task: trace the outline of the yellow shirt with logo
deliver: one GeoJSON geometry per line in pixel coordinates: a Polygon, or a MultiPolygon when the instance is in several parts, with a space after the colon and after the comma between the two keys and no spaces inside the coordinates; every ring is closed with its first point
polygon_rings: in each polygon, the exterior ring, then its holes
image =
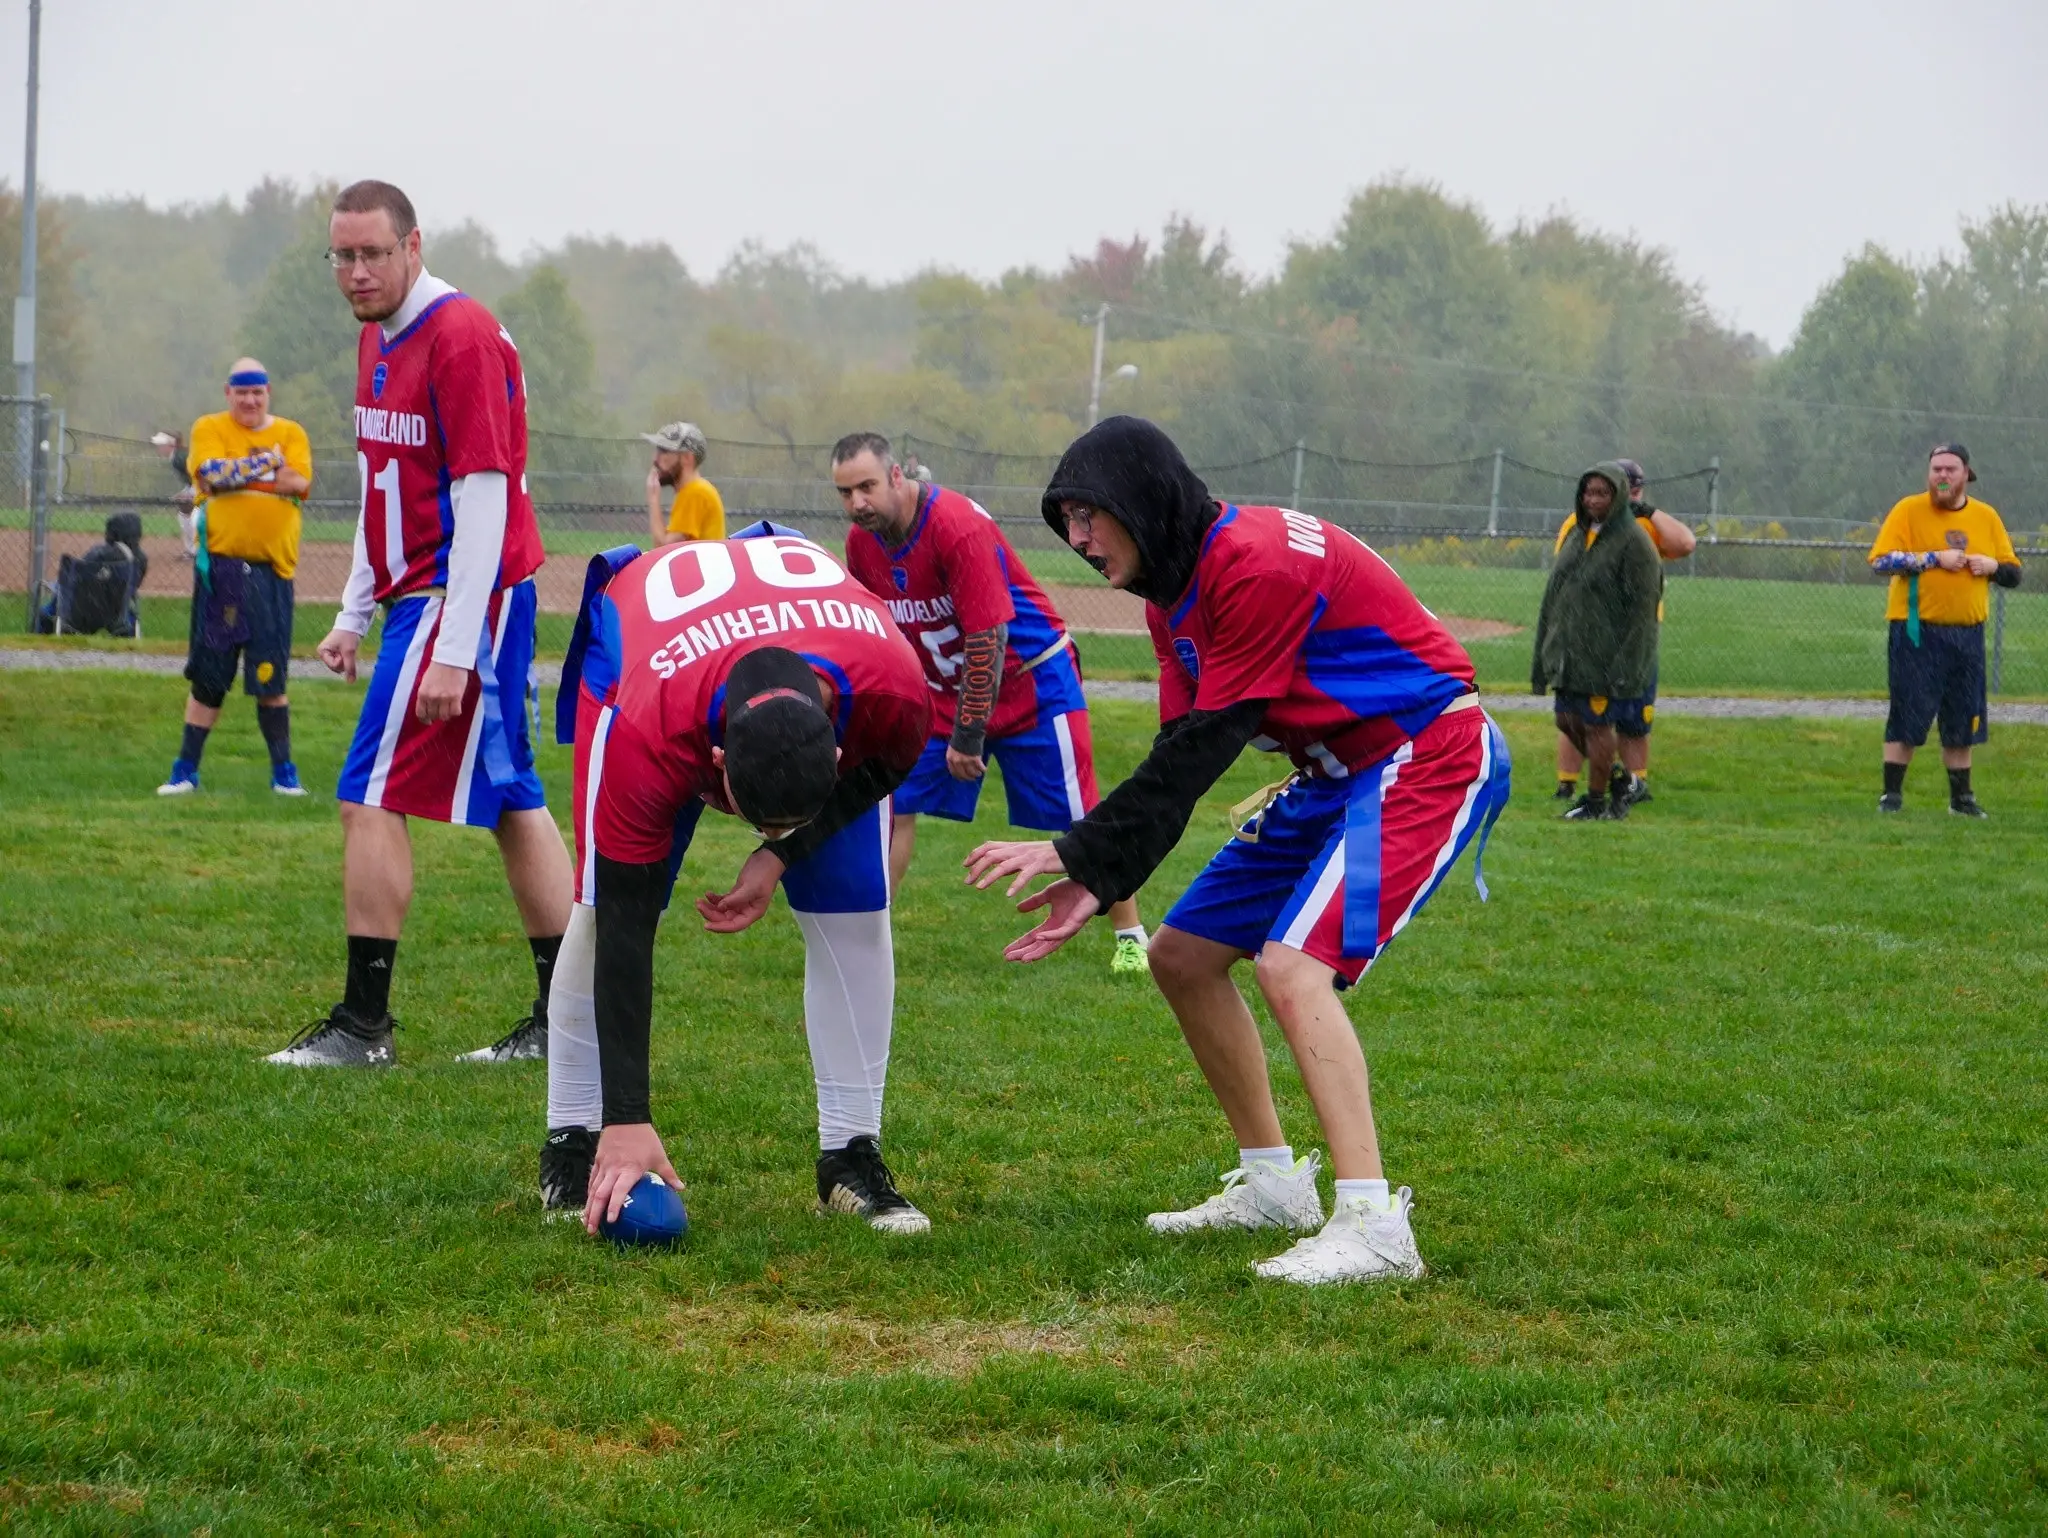
{"type": "MultiPolygon", "coordinates": [[[[1990,556],[2001,564],[2018,564],[2018,558],[1997,510],[1973,497],[1953,512],[1935,507],[1929,493],[1922,493],[1900,500],[1889,512],[1869,553],[1871,560],[1892,552],[1936,552],[1946,549],[1990,556]]],[[[1989,610],[1989,577],[1932,568],[1918,574],[1920,618],[1926,623],[1965,626],[1985,623],[1989,610]]],[[[1886,611],[1887,621],[1909,619],[1909,576],[1895,573],[1890,579],[1886,611]]]]}
{"type": "Polygon", "coordinates": [[[196,496],[204,502],[208,550],[211,554],[269,564],[282,579],[294,577],[301,539],[301,514],[297,499],[276,494],[267,480],[238,490],[210,493],[198,481],[198,467],[208,459],[239,459],[266,450],[281,452],[288,466],[311,480],[313,465],[308,437],[300,424],[277,416],[261,429],[243,428],[227,410],[198,418],[191,429],[188,471],[193,477],[196,496]]]}
{"type": "Polygon", "coordinates": [[[699,475],[678,488],[670,512],[668,531],[691,540],[721,540],[725,538],[725,513],[722,498],[712,483],[699,475]]]}

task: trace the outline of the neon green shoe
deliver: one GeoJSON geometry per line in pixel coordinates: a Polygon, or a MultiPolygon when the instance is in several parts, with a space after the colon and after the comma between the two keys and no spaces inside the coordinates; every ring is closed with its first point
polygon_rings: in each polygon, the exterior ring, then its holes
{"type": "Polygon", "coordinates": [[[1112,973],[1118,975],[1149,975],[1149,966],[1145,944],[1134,938],[1126,936],[1117,939],[1110,966],[1112,973]]]}

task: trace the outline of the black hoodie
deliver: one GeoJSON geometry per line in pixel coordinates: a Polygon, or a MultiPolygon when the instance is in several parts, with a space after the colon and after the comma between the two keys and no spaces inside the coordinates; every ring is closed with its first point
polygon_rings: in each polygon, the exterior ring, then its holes
{"type": "Polygon", "coordinates": [[[1150,602],[1169,609],[1185,591],[1193,577],[1203,535],[1220,513],[1220,507],[1169,437],[1149,420],[1117,415],[1100,422],[1072,444],[1060,461],[1042,500],[1042,516],[1063,543],[1067,532],[1060,508],[1063,501],[1078,501],[1111,513],[1133,537],[1141,558],[1141,575],[1127,590],[1150,602]]]}
{"type": "MultiPolygon", "coordinates": [[[[1254,698],[1220,711],[1193,711],[1164,724],[1143,764],[1055,843],[1067,873],[1096,896],[1104,908],[1135,893],[1178,842],[1197,803],[1256,735],[1270,701],[1254,698]]],[[[1221,509],[1165,432],[1143,419],[1120,416],[1104,420],[1075,442],[1061,459],[1042,501],[1043,517],[1064,542],[1067,533],[1060,503],[1074,500],[1113,515],[1139,547],[1140,575],[1127,589],[1160,608],[1171,609],[1192,582],[1204,535],[1221,509]]]]}

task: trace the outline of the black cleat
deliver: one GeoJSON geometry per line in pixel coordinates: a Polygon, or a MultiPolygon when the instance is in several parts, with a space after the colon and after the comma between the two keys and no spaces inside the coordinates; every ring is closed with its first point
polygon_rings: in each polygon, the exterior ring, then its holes
{"type": "Polygon", "coordinates": [[[1895,814],[1902,812],[1903,808],[1902,792],[1888,791],[1881,794],[1878,804],[1879,813],[1895,814]]]}
{"type": "Polygon", "coordinates": [[[1637,776],[1629,776],[1626,782],[1626,788],[1618,793],[1619,797],[1626,805],[1631,807],[1649,802],[1653,799],[1650,788],[1644,778],[1637,776]]]}
{"type": "Polygon", "coordinates": [[[548,1045],[548,1029],[544,1011],[537,1000],[535,1013],[518,1020],[507,1034],[488,1046],[458,1056],[457,1060],[484,1063],[499,1063],[531,1060],[546,1061],[548,1045]]]}
{"type": "Polygon", "coordinates": [[[1603,793],[1597,796],[1589,792],[1580,795],[1561,816],[1565,820],[1581,821],[1606,820],[1609,814],[1609,798],[1603,793]]]}
{"type": "Polygon", "coordinates": [[[843,1149],[821,1153],[817,1163],[817,1187],[821,1210],[862,1216],[878,1231],[900,1234],[922,1233],[930,1229],[929,1219],[900,1194],[872,1136],[864,1135],[852,1139],[843,1149]]]}
{"type": "Polygon", "coordinates": [[[397,1023],[388,1013],[375,1022],[364,1022],[339,1003],[324,1020],[314,1021],[298,1033],[284,1048],[266,1057],[264,1061],[289,1066],[312,1067],[390,1067],[396,1062],[393,1031],[397,1023]]]}
{"type": "Polygon", "coordinates": [[[1554,800],[1569,802],[1573,800],[1577,792],[1575,780],[1569,781],[1560,779],[1553,796],[1554,800]]]}
{"type": "Polygon", "coordinates": [[[597,1145],[597,1134],[582,1126],[549,1130],[539,1155],[539,1188],[544,1209],[549,1213],[581,1213],[588,1199],[588,1185],[597,1145]]]}
{"type": "Polygon", "coordinates": [[[1986,819],[1989,815],[1978,803],[1972,792],[1950,798],[1950,814],[1975,819],[1986,819]]]}

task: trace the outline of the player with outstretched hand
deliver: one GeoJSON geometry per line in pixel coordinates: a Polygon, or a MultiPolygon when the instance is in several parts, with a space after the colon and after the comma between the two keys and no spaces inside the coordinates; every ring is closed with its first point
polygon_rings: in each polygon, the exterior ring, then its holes
{"type": "Polygon", "coordinates": [[[568,852],[546,803],[526,730],[542,543],[526,482],[527,426],[524,376],[514,342],[486,308],[425,270],[414,206],[399,187],[363,180],[340,191],[332,207],[328,260],[361,328],[354,414],[362,504],[342,605],[317,654],[330,670],[355,681],[359,646],[379,605],[384,610],[380,650],[337,789],[343,824],[347,969],[343,1000],[268,1061],[290,1066],[388,1066],[396,1060],[389,1000],[397,944],[414,895],[409,817],[493,831],[530,948],[537,984],[534,1011],[494,1044],[465,1055],[485,1063],[539,1057],[546,1047],[545,1003],[569,908],[568,852]]]}
{"type": "Polygon", "coordinates": [[[929,731],[929,694],[912,648],[874,598],[823,549],[791,531],[759,523],[732,540],[677,543],[643,555],[629,548],[594,558],[558,701],[558,736],[575,741],[576,896],[550,1003],[548,1134],[540,1156],[543,1206],[558,1211],[580,1208],[590,1231],[615,1218],[626,1195],[648,1170],[680,1186],[650,1113],[649,1068],[655,935],[697,820],[706,805],[750,822],[764,837],[729,889],[695,903],[707,931],[736,934],[762,917],[780,882],[806,942],[805,1023],[813,1060],[819,1119],[818,1199],[824,1209],[858,1214],[885,1233],[922,1233],[930,1223],[897,1189],[880,1152],[881,1114],[893,1015],[894,977],[889,908],[887,799],[916,763],[929,731]]]}
{"type": "MultiPolygon", "coordinates": [[[[832,474],[850,522],[845,545],[848,569],[880,598],[919,652],[934,699],[933,735],[910,779],[893,797],[892,888],[899,887],[914,854],[916,817],[924,813],[971,823],[989,758],[1001,764],[1012,825],[1062,833],[1098,802],[1090,725],[1078,662],[1065,623],[989,514],[970,497],[909,477],[879,433],[848,434],[833,447],[832,474]]],[[[1144,975],[1146,934],[1133,896],[1111,907],[1113,973],[1144,975]]]]}
{"type": "Polygon", "coordinates": [[[1433,892],[1467,843],[1484,835],[1509,793],[1506,741],[1479,706],[1468,655],[1377,555],[1343,529],[1289,509],[1219,505],[1160,428],[1136,418],[1110,417],[1070,446],[1042,499],[1044,519],[1114,586],[1143,597],[1160,669],[1161,729],[1141,766],[1064,836],[1049,843],[985,843],[969,857],[970,881],[982,887],[1007,877],[1012,895],[1040,873],[1062,878],[1018,904],[1046,918],[1004,951],[1014,961],[1047,957],[1104,906],[1136,890],[1178,842],[1197,803],[1250,744],[1287,754],[1295,771],[1263,801],[1234,809],[1242,824],[1167,915],[1150,945],[1151,970],[1238,1138],[1241,1155],[1222,1192],[1193,1208],[1149,1217],[1160,1234],[1218,1227],[1320,1229],[1255,1269],[1260,1276],[1311,1284],[1421,1276],[1407,1187],[1391,1193],[1383,1174],[1362,1049],[1339,1000],[1433,892]],[[1284,1031],[1330,1146],[1337,1201],[1325,1224],[1312,1155],[1297,1160],[1276,1116],[1260,1034],[1229,972],[1243,958],[1256,958],[1256,981],[1284,1031]]]}

